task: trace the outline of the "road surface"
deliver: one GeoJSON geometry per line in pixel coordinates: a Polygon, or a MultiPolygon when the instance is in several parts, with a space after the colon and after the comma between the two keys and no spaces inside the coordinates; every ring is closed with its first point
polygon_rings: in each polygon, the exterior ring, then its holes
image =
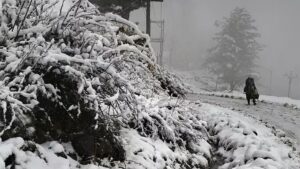
{"type": "Polygon", "coordinates": [[[295,146],[300,151],[300,110],[295,109],[288,107],[284,107],[283,105],[272,103],[264,103],[260,102],[256,105],[247,105],[247,101],[243,99],[237,99],[215,96],[204,95],[198,94],[189,94],[187,97],[192,100],[200,100],[201,102],[216,105],[225,108],[231,109],[235,111],[239,112],[245,116],[251,117],[260,122],[265,124],[266,126],[274,129],[274,133],[278,135],[284,135],[287,137],[291,138],[296,141],[295,146]]]}

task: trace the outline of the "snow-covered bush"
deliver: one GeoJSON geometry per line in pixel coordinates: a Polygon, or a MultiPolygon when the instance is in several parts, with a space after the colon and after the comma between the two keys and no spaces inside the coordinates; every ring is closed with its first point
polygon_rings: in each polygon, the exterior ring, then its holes
{"type": "MultiPolygon", "coordinates": [[[[228,123],[218,119],[203,120],[208,113],[199,102],[193,102],[180,99],[184,94],[183,86],[178,78],[157,66],[148,35],[142,33],[136,25],[118,16],[111,14],[103,15],[86,0],[55,0],[1,0],[0,5],[0,34],[0,168],[48,169],[104,169],[108,168],[161,169],[187,169],[194,168],[207,169],[214,165],[214,155],[212,140],[219,144],[218,150],[225,148],[223,156],[227,154],[237,154],[242,146],[241,139],[227,138],[228,131],[234,130],[234,136],[246,136],[251,141],[258,137],[254,130],[249,130],[241,124],[238,129],[228,123]]],[[[241,161],[236,158],[232,162],[228,156],[223,166],[228,168],[239,163],[249,164],[253,158],[265,157],[276,162],[272,157],[250,152],[250,156],[241,161]]],[[[286,154],[278,164],[286,162],[286,154]]],[[[271,147],[275,152],[280,150],[271,147]]]]}
{"type": "Polygon", "coordinates": [[[184,91],[181,86],[177,84],[169,73],[163,71],[157,66],[153,50],[150,44],[150,38],[141,32],[136,25],[116,15],[110,14],[103,15],[86,0],[70,1],[71,7],[66,10],[65,1],[41,0],[2,0],[0,6],[0,15],[1,19],[0,38],[0,135],[3,140],[19,136],[25,139],[41,143],[46,141],[57,140],[64,142],[71,141],[82,161],[89,161],[96,156],[100,158],[108,157],[114,160],[124,160],[125,152],[118,137],[121,126],[128,127],[130,123],[139,123],[138,115],[143,111],[140,107],[138,97],[147,98],[163,93],[183,97],[184,91]]]}
{"type": "Polygon", "coordinates": [[[212,159],[212,148],[209,143],[209,136],[206,129],[207,125],[198,114],[198,110],[191,109],[191,103],[187,101],[175,99],[171,99],[162,97],[155,97],[157,98],[147,99],[140,98],[138,102],[144,102],[145,108],[143,112],[138,115],[138,119],[139,124],[136,124],[135,130],[127,129],[121,132],[122,137],[127,144],[125,147],[127,159],[129,161],[126,166],[129,168],[143,169],[154,168],[161,169],[165,168],[180,169],[198,168],[203,169],[209,169],[213,162],[212,159]]]}
{"type": "MultiPolygon", "coordinates": [[[[278,139],[270,132],[265,132],[263,128],[255,128],[251,123],[247,122],[235,117],[230,119],[219,114],[220,117],[210,117],[210,122],[208,125],[209,131],[212,136],[212,139],[218,148],[217,153],[221,155],[224,159],[224,164],[219,167],[221,169],[229,169],[234,168],[238,169],[251,168],[289,168],[294,169],[299,168],[299,159],[294,151],[291,141],[288,145],[289,138],[285,138],[287,142],[281,142],[281,144],[277,141],[273,141],[272,138],[278,139]]],[[[283,132],[276,131],[277,137],[285,137],[283,132]]]]}

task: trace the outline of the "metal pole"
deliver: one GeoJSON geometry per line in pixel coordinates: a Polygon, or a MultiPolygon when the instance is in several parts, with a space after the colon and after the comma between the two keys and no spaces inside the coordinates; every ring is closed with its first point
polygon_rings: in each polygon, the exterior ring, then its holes
{"type": "Polygon", "coordinates": [[[288,97],[290,97],[290,93],[291,89],[292,81],[298,77],[296,73],[295,75],[292,71],[288,74],[286,74],[284,75],[288,78],[289,82],[288,86],[289,84],[288,89],[288,97]]]}
{"type": "Polygon", "coordinates": [[[215,91],[217,91],[218,87],[218,80],[219,78],[217,76],[216,80],[215,91]]]}
{"type": "Polygon", "coordinates": [[[162,21],[161,24],[161,36],[160,51],[160,65],[163,66],[163,54],[164,48],[163,50],[164,46],[164,21],[162,21]]]}
{"type": "Polygon", "coordinates": [[[288,93],[288,97],[290,97],[290,93],[292,81],[292,78],[289,78],[289,82],[288,93]]]}
{"type": "Polygon", "coordinates": [[[270,95],[272,95],[272,73],[273,75],[272,70],[270,70],[270,90],[269,88],[270,92],[270,95]]]}
{"type": "Polygon", "coordinates": [[[146,32],[150,37],[151,35],[151,1],[149,0],[147,0],[146,13],[146,32]]]}

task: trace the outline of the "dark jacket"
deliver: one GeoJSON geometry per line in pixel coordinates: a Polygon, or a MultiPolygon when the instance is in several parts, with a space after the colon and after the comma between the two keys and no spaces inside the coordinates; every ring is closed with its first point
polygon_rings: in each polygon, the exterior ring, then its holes
{"type": "Polygon", "coordinates": [[[254,81],[254,79],[250,77],[249,76],[246,80],[245,84],[244,91],[249,99],[250,98],[258,99],[259,95],[256,87],[254,81]]]}

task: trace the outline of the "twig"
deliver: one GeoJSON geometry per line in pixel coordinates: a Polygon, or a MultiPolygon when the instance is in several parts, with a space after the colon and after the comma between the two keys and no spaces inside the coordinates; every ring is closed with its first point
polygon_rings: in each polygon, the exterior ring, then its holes
{"type": "Polygon", "coordinates": [[[82,0],[79,0],[78,3],[77,7],[75,11],[75,16],[76,16],[79,8],[81,4],[82,0]]]}
{"type": "Polygon", "coordinates": [[[13,25],[10,29],[11,30],[13,30],[19,20],[21,12],[23,8],[26,1],[23,1],[22,5],[21,6],[16,19],[13,25]]]}
{"type": "Polygon", "coordinates": [[[18,70],[26,59],[32,52],[36,47],[36,45],[33,45],[33,46],[27,54],[22,57],[19,63],[16,67],[15,72],[19,71],[18,70]]]}
{"type": "Polygon", "coordinates": [[[61,16],[63,7],[64,5],[65,0],[63,0],[62,3],[60,10],[59,16],[61,16]]]}
{"type": "Polygon", "coordinates": [[[21,29],[28,14],[31,4],[33,0],[30,0],[30,2],[26,10],[26,12],[22,21],[19,27],[18,28],[17,33],[15,39],[17,38],[21,29]]]}
{"type": "Polygon", "coordinates": [[[89,58],[91,58],[91,55],[93,50],[96,43],[96,41],[94,41],[92,45],[91,49],[89,53],[89,58]]]}

